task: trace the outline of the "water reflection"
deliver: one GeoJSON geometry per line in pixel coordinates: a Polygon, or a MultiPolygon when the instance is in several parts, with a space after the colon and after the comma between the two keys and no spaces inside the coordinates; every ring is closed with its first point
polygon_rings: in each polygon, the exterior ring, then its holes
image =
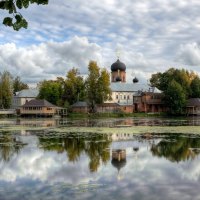
{"type": "Polygon", "coordinates": [[[27,118],[7,119],[1,119],[0,122],[0,127],[15,126],[41,127],[50,127],[48,128],[54,127],[71,126],[92,127],[111,127],[132,126],[199,126],[200,124],[200,116],[195,116],[197,117],[174,118],[169,118],[157,117],[155,118],[151,117],[135,118],[137,117],[121,118],[117,118],[97,119],[89,118],[79,119],[59,118],[61,119],[51,118],[27,118]]]}
{"type": "Polygon", "coordinates": [[[200,151],[200,138],[197,137],[199,136],[194,136],[177,134],[171,134],[169,135],[164,135],[164,138],[157,144],[153,144],[151,147],[151,149],[152,155],[160,157],[164,157],[169,160],[173,162],[177,162],[189,160],[193,160],[195,157],[199,155],[200,151]]]}
{"type": "Polygon", "coordinates": [[[9,162],[11,159],[15,154],[19,154],[20,151],[26,144],[21,141],[19,137],[14,136],[8,132],[2,132],[2,134],[0,136],[0,161],[9,162]]]}
{"type": "Polygon", "coordinates": [[[196,135],[170,134],[152,134],[148,133],[140,135],[115,134],[111,135],[103,134],[81,134],[73,133],[69,134],[65,133],[60,134],[46,131],[34,132],[30,131],[21,136],[19,132],[10,133],[6,132],[0,134],[0,199],[8,200],[21,199],[25,200],[40,199],[73,199],[117,199],[115,200],[126,199],[177,199],[184,197],[183,199],[199,199],[200,175],[200,158],[199,154],[200,144],[200,137],[196,135]]]}
{"type": "Polygon", "coordinates": [[[88,156],[89,160],[89,164],[88,165],[91,172],[95,172],[97,171],[99,167],[101,162],[105,165],[110,159],[110,154],[109,147],[111,143],[111,138],[109,135],[103,134],[92,134],[85,136],[87,135],[82,134],[70,133],[71,134],[66,134],[64,137],[58,138],[49,137],[49,135],[39,136],[39,147],[45,150],[50,151],[56,151],[60,153],[66,152],[67,154],[68,160],[71,162],[75,162],[79,161],[80,156],[84,153],[88,156]]]}

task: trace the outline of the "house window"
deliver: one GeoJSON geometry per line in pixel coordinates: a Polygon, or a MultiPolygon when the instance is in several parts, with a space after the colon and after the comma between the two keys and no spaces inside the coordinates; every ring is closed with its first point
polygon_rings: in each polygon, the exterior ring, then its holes
{"type": "Polygon", "coordinates": [[[127,99],[129,99],[129,95],[127,95],[127,99]]]}
{"type": "Polygon", "coordinates": [[[122,100],[122,95],[120,95],[120,99],[122,100]]]}
{"type": "Polygon", "coordinates": [[[126,99],[126,95],[124,95],[124,99],[126,99]]]}
{"type": "Polygon", "coordinates": [[[52,108],[47,108],[47,110],[52,110],[52,108]]]}
{"type": "Polygon", "coordinates": [[[116,99],[118,99],[118,95],[116,95],[116,99]]]}

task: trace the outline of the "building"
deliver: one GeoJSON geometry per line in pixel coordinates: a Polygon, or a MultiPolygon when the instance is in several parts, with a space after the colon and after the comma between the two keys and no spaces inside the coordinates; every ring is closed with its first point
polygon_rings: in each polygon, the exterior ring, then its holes
{"type": "Polygon", "coordinates": [[[188,100],[186,107],[186,113],[189,115],[200,115],[200,98],[192,98],[188,100]]]}
{"type": "Polygon", "coordinates": [[[89,112],[89,108],[87,102],[81,101],[77,101],[79,102],[74,103],[71,107],[72,112],[84,113],[88,113],[89,112]]]}
{"type": "Polygon", "coordinates": [[[36,99],[32,99],[34,100],[27,101],[24,105],[20,107],[20,115],[23,116],[40,116],[51,117],[57,115],[65,115],[66,113],[66,109],[61,108],[56,106],[45,100],[36,99]]]}
{"type": "Polygon", "coordinates": [[[16,92],[16,93],[13,97],[12,102],[12,106],[10,106],[14,109],[18,109],[27,102],[34,99],[38,96],[39,92],[39,90],[37,89],[25,89],[23,90],[22,90],[18,92],[16,92]]]}
{"type": "Polygon", "coordinates": [[[112,100],[110,101],[105,102],[108,103],[115,103],[119,104],[120,108],[120,110],[127,113],[138,112],[165,112],[167,109],[162,100],[163,99],[163,95],[161,91],[154,87],[152,87],[148,84],[143,84],[139,83],[139,81],[136,77],[133,79],[133,83],[126,83],[126,65],[123,63],[118,59],[116,62],[111,65],[111,83],[110,88],[111,86],[112,96],[111,94],[112,100]]]}

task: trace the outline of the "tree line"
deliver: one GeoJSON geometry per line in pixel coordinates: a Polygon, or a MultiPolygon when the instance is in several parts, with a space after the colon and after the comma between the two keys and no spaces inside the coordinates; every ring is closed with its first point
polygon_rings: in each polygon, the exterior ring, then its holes
{"type": "Polygon", "coordinates": [[[68,71],[66,78],[59,77],[55,80],[44,80],[38,84],[39,89],[39,93],[38,98],[45,99],[54,104],[58,106],[68,107],[78,101],[85,101],[88,103],[91,112],[95,112],[95,108],[96,104],[100,104],[107,100],[111,98],[110,80],[110,76],[108,71],[104,68],[100,69],[100,68],[95,61],[90,61],[88,67],[88,76],[84,79],[80,74],[78,69],[74,68],[68,71]]]}
{"type": "MultiPolygon", "coordinates": [[[[104,68],[100,69],[100,68],[95,61],[90,61],[88,67],[88,76],[85,78],[81,76],[77,68],[73,68],[69,70],[65,78],[61,77],[57,77],[56,80],[44,80],[38,83],[37,87],[39,90],[39,94],[37,98],[41,99],[45,99],[55,105],[70,108],[71,105],[78,101],[85,101],[88,103],[91,112],[95,112],[95,106],[102,103],[107,100],[111,98],[110,80],[110,76],[108,71],[104,68]]],[[[11,107],[12,102],[12,98],[18,91],[29,88],[27,84],[22,82],[20,76],[13,77],[10,72],[6,71],[0,73],[0,108],[7,109],[11,107]]]]}
{"type": "Polygon", "coordinates": [[[151,86],[157,87],[159,90],[163,91],[164,95],[164,100],[165,104],[169,106],[169,113],[175,115],[177,115],[184,114],[186,105],[189,98],[200,98],[200,78],[197,73],[183,69],[179,69],[171,68],[169,69],[163,73],[159,72],[152,75],[150,80],[151,86]]]}
{"type": "MultiPolygon", "coordinates": [[[[57,77],[56,80],[44,80],[37,84],[39,91],[38,99],[45,99],[55,105],[65,107],[70,110],[70,106],[76,102],[81,101],[86,101],[90,108],[90,112],[95,112],[97,104],[101,104],[107,100],[111,99],[110,78],[109,72],[104,68],[100,68],[95,61],[90,61],[88,67],[88,75],[84,78],[79,72],[78,68],[73,68],[67,72],[65,78],[61,77],[57,77]]],[[[169,113],[175,115],[184,114],[186,105],[189,98],[200,98],[200,78],[198,74],[184,69],[179,69],[171,68],[162,73],[160,72],[151,75],[150,82],[151,86],[156,87],[164,93],[164,99],[165,104],[169,107],[169,113]]],[[[12,96],[18,91],[24,89],[28,89],[28,85],[22,82],[19,76],[14,77],[7,71],[3,71],[5,72],[0,73],[0,108],[10,108],[12,100],[12,96]]]]}

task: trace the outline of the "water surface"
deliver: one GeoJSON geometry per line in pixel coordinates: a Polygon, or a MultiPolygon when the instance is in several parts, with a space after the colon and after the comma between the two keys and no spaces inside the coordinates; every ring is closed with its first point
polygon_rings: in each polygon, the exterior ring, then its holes
{"type": "Polygon", "coordinates": [[[0,131],[0,199],[7,200],[21,199],[25,200],[42,199],[46,200],[61,199],[114,199],[118,200],[125,199],[132,199],[136,200],[149,199],[161,199],[165,200],[174,199],[200,199],[199,189],[200,185],[200,136],[189,134],[161,134],[145,133],[140,135],[124,134],[98,134],[64,133],[60,134],[47,131],[26,131],[20,132],[16,131],[8,132],[0,131]]]}

